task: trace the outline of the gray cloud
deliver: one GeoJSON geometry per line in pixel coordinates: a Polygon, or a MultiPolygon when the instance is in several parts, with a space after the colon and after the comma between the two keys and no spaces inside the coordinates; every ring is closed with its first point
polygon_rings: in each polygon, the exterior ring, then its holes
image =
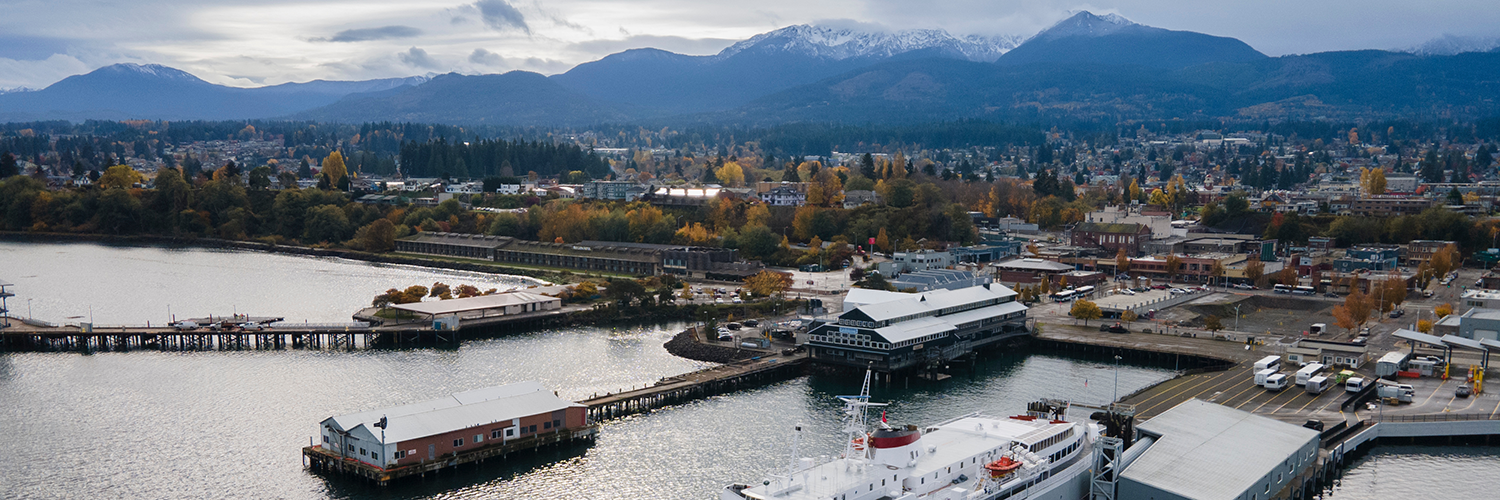
{"type": "Polygon", "coordinates": [[[478,10],[484,23],[493,29],[500,31],[514,28],[530,35],[531,31],[522,13],[504,0],[479,0],[472,5],[478,10]]]}
{"type": "Polygon", "coordinates": [[[383,27],[352,29],[341,31],[330,37],[312,39],[313,41],[334,42],[355,42],[414,37],[422,35],[423,31],[414,27],[398,25],[392,25],[383,27]]]}
{"type": "Polygon", "coordinates": [[[683,54],[696,55],[705,55],[714,54],[740,40],[709,38],[690,38],[674,36],[636,35],[622,39],[614,40],[609,39],[591,40],[572,44],[571,47],[580,51],[599,54],[612,53],[634,48],[655,48],[683,54]]]}
{"type": "Polygon", "coordinates": [[[442,65],[437,61],[428,55],[426,51],[420,48],[415,47],[411,47],[408,51],[397,54],[399,60],[410,66],[429,69],[440,69],[442,65]]]}
{"type": "Polygon", "coordinates": [[[505,64],[505,59],[498,54],[489,51],[483,48],[477,48],[468,56],[468,61],[472,63],[488,66],[501,66],[505,64]]]}

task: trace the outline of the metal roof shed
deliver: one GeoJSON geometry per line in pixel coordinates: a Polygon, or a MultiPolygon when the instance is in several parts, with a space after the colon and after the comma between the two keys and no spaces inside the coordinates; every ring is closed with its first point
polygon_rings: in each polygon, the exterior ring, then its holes
{"type": "Polygon", "coordinates": [[[1478,351],[1481,353],[1481,366],[1488,369],[1488,360],[1489,348],[1484,345],[1481,341],[1477,340],[1460,337],[1453,335],[1445,335],[1441,340],[1446,344],[1457,346],[1478,351]]]}
{"type": "Polygon", "coordinates": [[[499,309],[502,315],[506,313],[507,308],[524,306],[532,304],[542,304],[538,308],[556,309],[548,304],[554,302],[559,307],[562,299],[543,295],[518,291],[464,298],[436,301],[392,305],[391,308],[433,317],[442,315],[457,314],[479,311],[482,317],[491,315],[490,312],[499,309]]]}

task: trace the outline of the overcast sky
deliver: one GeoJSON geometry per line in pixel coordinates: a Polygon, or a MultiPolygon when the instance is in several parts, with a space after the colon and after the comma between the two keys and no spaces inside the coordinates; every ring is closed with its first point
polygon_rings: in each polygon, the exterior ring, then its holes
{"type": "Polygon", "coordinates": [[[1263,0],[1259,1],[1101,0],[1089,2],[1046,0],[813,0],[481,0],[465,2],[449,0],[0,0],[0,88],[43,87],[65,77],[119,62],[156,63],[183,69],[213,83],[253,86],[317,79],[363,79],[449,72],[494,73],[520,69],[552,74],[627,48],[652,47],[688,54],[713,54],[737,40],[785,26],[818,22],[868,25],[883,29],[942,28],[956,34],[1030,35],[1078,10],[1119,14],[1141,24],[1238,38],[1269,55],[1367,48],[1394,49],[1412,47],[1445,34],[1488,37],[1500,35],[1500,0],[1263,0]]]}

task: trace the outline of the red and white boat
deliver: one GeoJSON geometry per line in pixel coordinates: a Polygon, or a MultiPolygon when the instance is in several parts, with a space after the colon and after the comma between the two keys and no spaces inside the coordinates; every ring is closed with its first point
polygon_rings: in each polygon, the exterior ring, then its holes
{"type": "MultiPolygon", "coordinates": [[[[865,423],[869,407],[885,406],[868,400],[869,374],[860,396],[840,396],[846,404],[845,430],[850,436],[842,457],[817,465],[812,458],[798,457],[794,443],[791,462],[786,469],[761,481],[759,485],[733,484],[721,490],[721,500],[927,500],[1000,500],[1014,498],[1060,500],[1078,500],[1088,496],[1094,441],[1100,436],[1101,426],[1091,422],[1070,422],[1057,415],[1023,415],[996,418],[972,413],[930,426],[892,426],[880,421],[872,430],[865,423]]],[[[794,442],[800,442],[801,426],[794,442]]]]}

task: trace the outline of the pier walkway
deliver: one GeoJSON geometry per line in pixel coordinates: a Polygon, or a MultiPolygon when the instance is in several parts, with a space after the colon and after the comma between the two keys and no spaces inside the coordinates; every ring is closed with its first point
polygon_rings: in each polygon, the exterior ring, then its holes
{"type": "Polygon", "coordinates": [[[590,421],[595,422],[700,398],[731,392],[741,388],[800,375],[808,358],[804,351],[791,354],[768,354],[747,360],[722,365],[677,376],[665,378],[651,386],[629,391],[598,396],[578,402],[586,405],[590,421]]]}

